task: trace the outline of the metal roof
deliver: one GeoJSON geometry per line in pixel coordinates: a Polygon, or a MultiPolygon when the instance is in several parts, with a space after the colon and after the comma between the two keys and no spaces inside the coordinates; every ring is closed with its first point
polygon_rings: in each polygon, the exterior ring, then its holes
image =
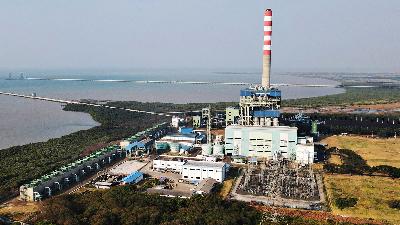
{"type": "Polygon", "coordinates": [[[224,167],[226,163],[222,162],[217,162],[201,161],[187,160],[187,162],[183,165],[186,166],[192,166],[203,167],[207,167],[220,168],[224,167]]]}
{"type": "Polygon", "coordinates": [[[136,171],[132,173],[126,177],[121,180],[126,183],[130,183],[134,181],[140,177],[143,176],[143,173],[139,172],[140,171],[136,171]]]}

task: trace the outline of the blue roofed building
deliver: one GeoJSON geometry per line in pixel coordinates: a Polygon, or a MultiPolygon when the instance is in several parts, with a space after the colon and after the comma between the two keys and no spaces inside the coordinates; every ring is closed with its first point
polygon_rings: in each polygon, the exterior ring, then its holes
{"type": "Polygon", "coordinates": [[[125,184],[135,184],[141,181],[142,179],[143,181],[143,173],[138,171],[134,171],[134,172],[122,179],[122,183],[125,184]]]}

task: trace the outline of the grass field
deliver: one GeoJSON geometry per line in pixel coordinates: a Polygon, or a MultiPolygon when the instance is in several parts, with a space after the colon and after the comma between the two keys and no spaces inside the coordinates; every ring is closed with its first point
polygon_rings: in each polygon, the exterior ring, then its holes
{"type": "Polygon", "coordinates": [[[368,165],[373,166],[384,165],[388,165],[400,168],[400,138],[378,139],[356,136],[332,136],[322,140],[321,142],[328,144],[329,147],[336,147],[344,149],[348,149],[352,150],[358,154],[367,161],[368,165]]]}
{"type": "Polygon", "coordinates": [[[388,200],[400,199],[400,180],[381,177],[358,176],[342,175],[324,175],[324,181],[326,188],[328,197],[331,201],[331,207],[334,214],[366,218],[371,218],[379,220],[385,220],[393,224],[400,224],[400,210],[391,208],[387,205],[388,200]],[[337,197],[354,197],[358,198],[357,204],[353,207],[341,210],[332,204],[337,197]]]}
{"type": "Polygon", "coordinates": [[[328,161],[333,164],[340,165],[342,165],[342,161],[339,155],[335,154],[332,154],[329,159],[328,161]]]}

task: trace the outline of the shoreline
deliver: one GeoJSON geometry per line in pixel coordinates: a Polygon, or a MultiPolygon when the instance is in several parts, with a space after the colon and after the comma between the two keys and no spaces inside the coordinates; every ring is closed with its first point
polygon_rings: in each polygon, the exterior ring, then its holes
{"type": "Polygon", "coordinates": [[[48,102],[42,102],[25,99],[17,99],[0,96],[5,105],[12,108],[4,108],[0,114],[4,120],[0,121],[0,124],[3,129],[0,132],[0,151],[19,146],[37,143],[43,143],[56,138],[60,138],[64,136],[84,130],[88,130],[101,125],[88,113],[79,112],[77,113],[63,110],[62,105],[48,102]]]}

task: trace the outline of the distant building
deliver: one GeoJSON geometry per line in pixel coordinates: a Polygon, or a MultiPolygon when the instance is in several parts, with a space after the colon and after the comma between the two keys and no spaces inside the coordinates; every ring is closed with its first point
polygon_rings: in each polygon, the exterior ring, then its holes
{"type": "Polygon", "coordinates": [[[192,117],[193,127],[195,128],[199,128],[201,125],[201,117],[199,116],[194,116],[192,117]]]}
{"type": "Polygon", "coordinates": [[[226,111],[225,118],[226,126],[232,125],[234,124],[238,124],[238,121],[240,117],[239,109],[232,107],[228,107],[227,109],[226,107],[226,111]]]}
{"type": "Polygon", "coordinates": [[[181,118],[177,117],[173,116],[175,117],[172,117],[171,124],[172,127],[178,128],[181,120],[183,120],[181,118]]]}
{"type": "Polygon", "coordinates": [[[147,153],[152,150],[152,149],[154,146],[154,140],[150,138],[147,138],[140,141],[135,141],[130,143],[125,141],[121,142],[120,141],[120,146],[124,148],[127,152],[128,154],[137,153],[135,154],[143,153],[147,153]]]}

